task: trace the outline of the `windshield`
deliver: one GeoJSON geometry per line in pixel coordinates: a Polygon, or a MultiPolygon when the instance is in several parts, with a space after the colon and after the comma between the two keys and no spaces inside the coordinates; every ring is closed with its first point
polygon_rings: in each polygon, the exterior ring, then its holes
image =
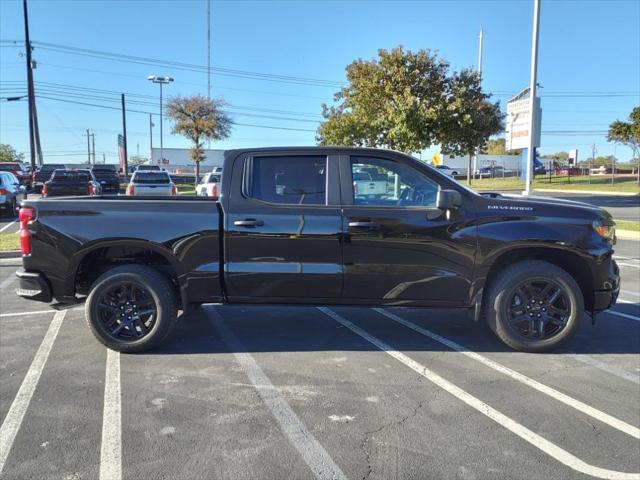
{"type": "Polygon", "coordinates": [[[151,171],[147,172],[141,171],[137,171],[134,175],[132,179],[132,183],[145,184],[170,184],[170,179],[169,175],[165,172],[155,172],[151,171]]]}
{"type": "Polygon", "coordinates": [[[91,181],[91,174],[87,171],[71,171],[57,170],[53,173],[52,180],[58,182],[87,182],[91,181]]]}

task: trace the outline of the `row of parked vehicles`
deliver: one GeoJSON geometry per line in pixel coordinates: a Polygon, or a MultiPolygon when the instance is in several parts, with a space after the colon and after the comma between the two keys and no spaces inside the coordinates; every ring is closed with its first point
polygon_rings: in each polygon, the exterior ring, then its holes
{"type": "MultiPolygon", "coordinates": [[[[44,164],[34,172],[30,172],[30,167],[17,162],[0,163],[0,213],[15,216],[17,206],[26,198],[29,190],[39,193],[44,197],[79,196],[89,196],[120,193],[121,177],[116,165],[105,164],[87,166],[87,168],[69,168],[63,164],[44,164]]],[[[178,194],[178,189],[169,173],[156,165],[139,165],[130,174],[130,179],[123,193],[130,196],[173,196],[178,194]]],[[[215,167],[213,171],[205,174],[195,188],[195,196],[217,197],[219,193],[222,167],[215,167]]]]}

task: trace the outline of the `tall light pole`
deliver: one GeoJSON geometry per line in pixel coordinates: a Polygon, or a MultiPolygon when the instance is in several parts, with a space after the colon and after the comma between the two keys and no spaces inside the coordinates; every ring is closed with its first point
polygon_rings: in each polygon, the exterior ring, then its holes
{"type": "MultiPolygon", "coordinates": [[[[483,38],[484,36],[482,26],[479,34],[479,43],[477,71],[481,81],[482,75],[482,68],[483,46],[483,38]]],[[[474,154],[473,171],[471,177],[475,181],[475,174],[477,170],[478,156],[479,156],[480,148],[476,147],[474,154]]]]}
{"type": "Polygon", "coordinates": [[[162,76],[150,75],[146,78],[154,83],[159,84],[160,88],[160,164],[164,160],[163,153],[163,95],[163,85],[168,84],[174,81],[173,77],[167,76],[162,76]]]}
{"type": "Polygon", "coordinates": [[[540,0],[534,0],[534,8],[533,27],[532,42],[531,65],[529,95],[530,95],[529,102],[530,117],[529,126],[529,142],[527,152],[527,170],[525,175],[526,183],[523,195],[530,195],[531,191],[533,165],[533,161],[535,157],[535,139],[537,135],[534,135],[534,128],[536,125],[536,113],[535,109],[536,103],[537,75],[538,44],[540,0]]]}

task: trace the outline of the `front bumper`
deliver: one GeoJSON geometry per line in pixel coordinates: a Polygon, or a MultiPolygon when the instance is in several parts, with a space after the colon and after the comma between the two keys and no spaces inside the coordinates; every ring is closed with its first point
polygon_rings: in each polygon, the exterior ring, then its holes
{"type": "Polygon", "coordinates": [[[612,307],[616,304],[620,289],[620,272],[616,262],[612,259],[610,263],[608,277],[604,284],[609,288],[602,290],[594,290],[593,307],[593,312],[599,312],[612,307]]]}
{"type": "Polygon", "coordinates": [[[19,286],[16,292],[18,296],[29,299],[48,303],[52,301],[52,295],[50,286],[42,273],[30,272],[21,269],[15,272],[19,280],[19,286]]]}

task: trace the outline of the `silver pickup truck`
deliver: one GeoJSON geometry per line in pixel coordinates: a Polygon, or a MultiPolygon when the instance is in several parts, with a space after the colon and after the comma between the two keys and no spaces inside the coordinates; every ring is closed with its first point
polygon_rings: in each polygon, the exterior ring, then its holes
{"type": "Polygon", "coordinates": [[[177,190],[176,186],[172,181],[170,175],[164,171],[155,171],[137,170],[132,176],[126,190],[126,195],[133,196],[172,196],[177,195],[177,190]]]}

